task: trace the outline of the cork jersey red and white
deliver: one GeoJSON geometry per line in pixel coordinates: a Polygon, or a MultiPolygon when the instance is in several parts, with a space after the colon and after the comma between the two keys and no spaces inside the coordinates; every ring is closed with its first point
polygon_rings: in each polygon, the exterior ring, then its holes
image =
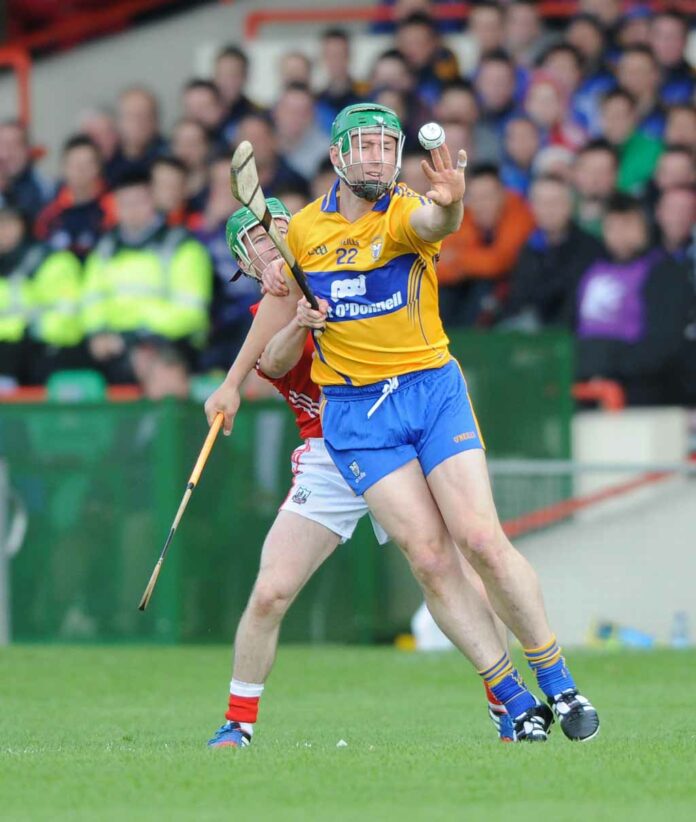
{"type": "MultiPolygon", "coordinates": [[[[273,385],[284,398],[293,412],[302,439],[323,437],[320,415],[320,404],[321,390],[311,379],[311,372],[313,356],[315,350],[312,336],[308,333],[303,353],[298,363],[284,376],[280,378],[272,378],[267,375],[257,366],[257,373],[273,385]]],[[[251,311],[255,314],[256,306],[252,306],[251,311]]]]}

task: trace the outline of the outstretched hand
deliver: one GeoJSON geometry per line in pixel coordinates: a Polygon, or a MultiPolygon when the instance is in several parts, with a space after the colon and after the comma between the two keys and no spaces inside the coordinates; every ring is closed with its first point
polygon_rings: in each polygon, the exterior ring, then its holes
{"type": "Polygon", "coordinates": [[[447,207],[462,200],[465,192],[465,181],[464,172],[467,160],[466,151],[462,149],[458,151],[457,166],[453,167],[451,156],[446,144],[430,151],[432,166],[424,159],[421,163],[422,169],[432,187],[425,195],[440,207],[447,207]]]}

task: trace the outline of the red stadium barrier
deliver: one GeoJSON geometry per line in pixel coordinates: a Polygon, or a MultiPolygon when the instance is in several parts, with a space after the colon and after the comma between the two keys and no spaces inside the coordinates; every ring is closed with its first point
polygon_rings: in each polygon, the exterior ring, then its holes
{"type": "Polygon", "coordinates": [[[31,69],[31,58],[25,49],[14,47],[0,48],[0,68],[9,67],[14,71],[16,78],[18,91],[17,95],[18,101],[18,118],[25,127],[29,125],[31,117],[31,91],[30,87],[31,69]]]}
{"type": "Polygon", "coordinates": [[[17,47],[32,51],[50,48],[71,46],[88,39],[122,29],[136,17],[172,5],[172,0],[121,0],[121,2],[108,4],[98,10],[71,13],[62,20],[33,33],[14,38],[12,44],[17,47]]]}
{"type": "MultiPolygon", "coordinates": [[[[7,403],[11,404],[20,403],[43,403],[47,401],[47,390],[45,386],[27,386],[17,388],[11,391],[0,394],[0,405],[7,403]]],[[[142,399],[143,395],[142,391],[138,385],[115,385],[107,387],[106,397],[109,401],[123,403],[136,401],[142,399]]]]}
{"type": "Polygon", "coordinates": [[[581,402],[597,402],[603,410],[614,412],[623,409],[626,403],[625,392],[620,384],[611,380],[600,379],[574,384],[572,388],[572,397],[581,402]]]}
{"type": "MultiPolygon", "coordinates": [[[[364,22],[388,22],[394,20],[394,7],[378,5],[374,6],[349,6],[318,9],[312,8],[276,9],[251,11],[245,18],[244,34],[247,39],[255,39],[263,26],[274,24],[324,23],[333,24],[364,22]]],[[[538,6],[543,16],[566,18],[578,12],[578,0],[540,0],[538,6]]],[[[473,3],[464,2],[441,5],[435,5],[432,10],[433,17],[440,20],[459,20],[467,18],[473,3]]],[[[671,2],[653,0],[645,4],[655,11],[667,8],[679,10],[684,14],[696,14],[696,0],[675,0],[671,2]]],[[[227,3],[232,0],[220,0],[227,3]]]]}
{"type": "Polygon", "coordinates": [[[501,523],[505,534],[511,539],[551,526],[571,517],[575,513],[649,485],[653,485],[672,475],[665,471],[646,473],[634,479],[582,496],[571,498],[530,512],[501,523]]]}

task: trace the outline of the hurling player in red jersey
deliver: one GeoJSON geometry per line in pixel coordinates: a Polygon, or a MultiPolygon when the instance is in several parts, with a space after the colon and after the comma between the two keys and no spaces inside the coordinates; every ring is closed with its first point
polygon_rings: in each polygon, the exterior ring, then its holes
{"type": "MultiPolygon", "coordinates": [[[[237,631],[234,647],[233,672],[226,721],[209,742],[210,747],[243,747],[251,741],[260,698],[275,657],[280,624],[289,606],[312,575],[339,544],[350,538],[358,522],[368,510],[363,498],[354,494],[336,468],[324,446],[319,413],[320,389],[311,381],[310,374],[314,347],[307,329],[292,323],[278,331],[265,348],[256,365],[257,374],[273,383],[294,413],[303,442],[292,454],[293,483],[263,544],[259,573],[237,631]],[[288,365],[296,362],[289,372],[288,365]]],[[[240,209],[229,219],[227,229],[228,243],[243,272],[258,279],[269,262],[279,256],[266,233],[247,209],[240,209]]],[[[279,200],[269,199],[271,213],[281,229],[286,229],[291,215],[279,200]]],[[[206,413],[212,407],[228,411],[215,392],[206,404],[206,413]]],[[[386,533],[373,521],[374,533],[381,545],[388,541],[386,533]]],[[[226,433],[230,430],[231,423],[228,415],[225,424],[226,433]]],[[[251,310],[256,314],[259,304],[251,310]]]]}
{"type": "MultiPolygon", "coordinates": [[[[255,364],[257,373],[276,387],[294,413],[303,443],[291,455],[293,483],[264,542],[259,573],[236,634],[232,677],[226,720],[208,743],[210,747],[242,747],[251,743],[261,695],[275,658],[279,629],[284,615],[307,581],[339,544],[349,539],[362,516],[370,513],[361,495],[356,497],[335,466],[324,445],[320,416],[320,389],[310,378],[314,346],[309,330],[295,320],[276,332],[255,364]]],[[[243,208],[234,213],[227,223],[227,242],[243,273],[260,280],[270,264],[281,258],[267,234],[248,209],[243,208]]],[[[263,302],[251,307],[256,318],[253,328],[225,383],[206,401],[206,413],[210,421],[220,410],[225,414],[225,433],[229,434],[239,403],[238,386],[255,363],[245,353],[254,348],[254,330],[260,320],[263,334],[269,332],[263,302]]],[[[505,709],[488,690],[488,711],[502,741],[512,741],[515,735],[505,709]]],[[[291,215],[280,201],[269,197],[268,206],[281,231],[285,232],[291,215]]],[[[380,545],[388,541],[387,533],[373,520],[374,531],[380,545]]],[[[471,569],[463,569],[479,591],[484,590],[471,569]]]]}

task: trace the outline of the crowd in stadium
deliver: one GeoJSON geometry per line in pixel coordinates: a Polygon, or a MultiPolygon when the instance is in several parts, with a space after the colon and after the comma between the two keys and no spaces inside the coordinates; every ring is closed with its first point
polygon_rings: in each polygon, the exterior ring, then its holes
{"type": "Polygon", "coordinates": [[[421,193],[427,191],[416,134],[421,124],[435,119],[444,126],[451,153],[465,147],[469,157],[465,218],[459,231],[444,242],[438,268],[445,326],[527,331],[565,327],[576,337],[576,379],[610,378],[623,384],[630,404],[696,403],[696,86],[694,69],[686,60],[688,21],[674,11],[651,12],[639,4],[624,15],[615,0],[581,0],[579,14],[560,27],[546,23],[530,0],[475,3],[466,22],[437,22],[428,13],[430,3],[395,0],[397,22],[375,28],[393,31],[393,42],[360,77],[350,75],[351,37],[341,28],[321,34],[321,67],[328,83],[316,88],[316,67],[301,51],[289,50],[279,64],[283,91],[269,110],[247,97],[248,57],[238,44],[219,51],[211,78],[192,78],[180,92],[180,117],[169,134],[163,134],[157,98],[145,87],[129,88],[103,109],[85,112],[63,145],[60,180],[48,180],[34,166],[31,136],[19,122],[0,123],[0,374],[5,385],[43,383],[54,370],[97,367],[111,383],[146,382],[152,363],[186,374],[228,368],[250,325],[249,306],[259,298],[257,284],[236,274],[224,235],[225,221],[236,206],[229,189],[229,162],[234,145],[245,138],[253,144],[263,192],[281,198],[293,212],[328,191],[335,177],[328,156],[330,123],[342,107],[367,98],[395,109],[407,135],[400,180],[421,193]],[[467,77],[441,35],[458,27],[467,31],[480,57],[467,77]]]}

